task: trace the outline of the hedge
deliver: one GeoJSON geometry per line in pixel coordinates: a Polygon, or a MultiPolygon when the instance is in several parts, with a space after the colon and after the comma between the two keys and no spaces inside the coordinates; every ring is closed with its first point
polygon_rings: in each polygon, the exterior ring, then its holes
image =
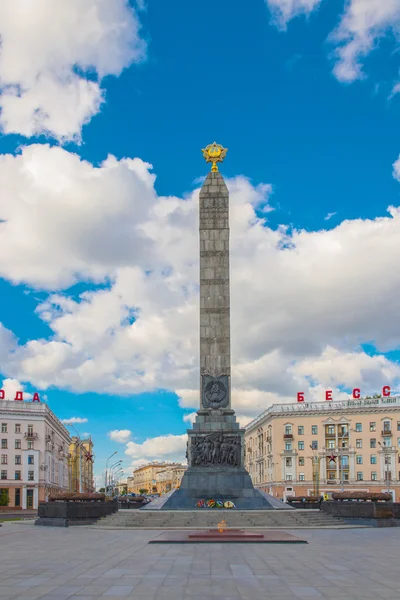
{"type": "Polygon", "coordinates": [[[391,494],[386,492],[366,492],[348,491],[346,492],[336,492],[332,493],[332,499],[340,501],[341,500],[351,500],[374,501],[392,501],[393,499],[391,494]]]}
{"type": "Polygon", "coordinates": [[[106,498],[105,494],[99,493],[87,493],[65,492],[60,492],[60,493],[49,496],[49,502],[63,501],[78,502],[96,501],[100,501],[104,502],[106,498]]]}

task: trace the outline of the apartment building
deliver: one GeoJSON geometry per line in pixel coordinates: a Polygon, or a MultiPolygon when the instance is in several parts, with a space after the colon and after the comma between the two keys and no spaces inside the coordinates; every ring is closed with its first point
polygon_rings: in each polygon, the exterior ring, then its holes
{"type": "Polygon", "coordinates": [[[283,500],[290,496],[321,494],[344,490],[381,491],[390,491],[396,501],[400,498],[400,397],[377,397],[332,401],[273,405],[247,425],[245,435],[245,465],[252,478],[254,485],[283,500]]]}
{"type": "Polygon", "coordinates": [[[160,471],[156,474],[156,478],[158,493],[164,494],[174,489],[179,489],[182,478],[187,468],[187,467],[181,464],[177,464],[175,465],[171,465],[160,471]]]}
{"type": "Polygon", "coordinates": [[[69,433],[61,422],[45,403],[39,402],[0,400],[0,491],[5,490],[9,502],[7,507],[18,509],[37,509],[39,501],[45,501],[49,495],[61,491],[67,491],[69,486],[68,467],[68,451],[70,440],[69,433]]]}
{"type": "Polygon", "coordinates": [[[137,494],[141,493],[140,490],[147,490],[143,493],[151,494],[160,493],[162,488],[159,481],[157,481],[157,474],[170,468],[178,467],[182,468],[182,465],[175,463],[162,463],[154,462],[142,466],[136,469],[133,473],[133,480],[129,480],[129,491],[137,494]]]}

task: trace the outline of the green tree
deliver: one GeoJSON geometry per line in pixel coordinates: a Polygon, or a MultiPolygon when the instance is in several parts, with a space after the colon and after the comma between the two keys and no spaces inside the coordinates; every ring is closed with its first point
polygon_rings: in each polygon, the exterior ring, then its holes
{"type": "Polygon", "coordinates": [[[139,488],[139,493],[142,494],[146,494],[148,490],[143,488],[141,488],[140,490],[139,488]]]}
{"type": "Polygon", "coordinates": [[[8,490],[4,489],[1,489],[0,492],[0,506],[8,506],[9,502],[9,497],[8,490]]]}
{"type": "Polygon", "coordinates": [[[99,489],[99,493],[105,493],[105,488],[103,487],[99,489]]]}

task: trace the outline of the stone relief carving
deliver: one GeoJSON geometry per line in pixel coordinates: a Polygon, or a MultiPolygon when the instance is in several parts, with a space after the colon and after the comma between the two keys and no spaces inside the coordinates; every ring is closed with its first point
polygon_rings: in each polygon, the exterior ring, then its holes
{"type": "Polygon", "coordinates": [[[225,466],[241,466],[241,435],[230,435],[217,432],[204,436],[190,436],[191,466],[214,466],[218,465],[225,466]]]}
{"type": "Polygon", "coordinates": [[[203,209],[209,209],[213,208],[218,209],[227,209],[229,202],[228,196],[220,197],[204,197],[203,195],[200,199],[200,207],[203,209]]]}
{"type": "Polygon", "coordinates": [[[214,409],[225,408],[229,403],[229,384],[227,375],[223,375],[216,377],[205,373],[202,377],[202,403],[204,408],[210,408],[214,409]]]}

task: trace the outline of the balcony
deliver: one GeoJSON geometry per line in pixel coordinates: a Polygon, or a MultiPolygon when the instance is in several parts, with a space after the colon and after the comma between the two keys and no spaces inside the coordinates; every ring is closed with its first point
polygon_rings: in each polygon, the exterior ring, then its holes
{"type": "Polygon", "coordinates": [[[38,434],[35,432],[26,432],[28,433],[24,433],[24,438],[28,440],[34,440],[38,439],[38,434]]]}
{"type": "Polygon", "coordinates": [[[390,436],[392,435],[392,431],[389,429],[384,429],[383,431],[382,429],[381,435],[384,436],[390,436]]]}
{"type": "Polygon", "coordinates": [[[283,439],[293,439],[293,434],[291,433],[285,433],[283,437],[285,438],[283,439]]]}
{"type": "Polygon", "coordinates": [[[325,435],[326,438],[331,438],[329,439],[335,438],[335,434],[334,432],[332,433],[326,432],[325,435]]]}

